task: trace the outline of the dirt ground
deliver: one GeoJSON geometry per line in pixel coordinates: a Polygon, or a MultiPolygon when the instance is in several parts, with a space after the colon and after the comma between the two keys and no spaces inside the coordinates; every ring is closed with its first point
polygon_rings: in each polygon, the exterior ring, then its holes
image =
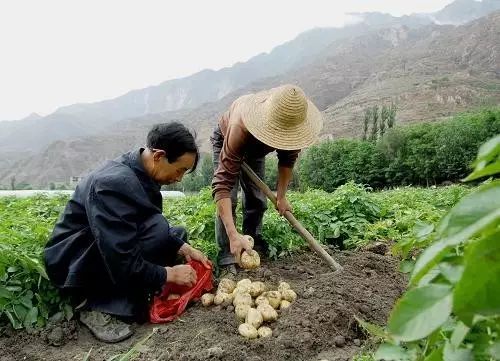
{"type": "Polygon", "coordinates": [[[397,261],[390,257],[370,252],[337,252],[336,257],[345,268],[341,273],[335,274],[316,256],[309,252],[275,262],[265,263],[259,270],[242,274],[237,277],[263,281],[274,287],[282,280],[289,282],[299,296],[289,309],[282,311],[277,321],[271,325],[273,336],[267,339],[245,340],[238,333],[238,323],[231,309],[204,308],[198,303],[188,308],[181,318],[171,323],[160,325],[142,325],[137,327],[135,335],[131,339],[115,345],[108,345],[96,341],[86,328],[73,321],[29,334],[25,332],[4,331],[0,338],[0,361],[15,360],[83,360],[86,354],[92,349],[89,360],[106,360],[114,355],[127,352],[134,344],[156,329],[154,334],[140,349],[142,354],[135,360],[177,360],[181,361],[216,360],[246,360],[250,361],[269,360],[305,360],[349,360],[362,347],[366,337],[355,321],[354,315],[378,324],[384,324],[394,302],[403,291],[406,284],[404,277],[397,270],[397,261]]]}

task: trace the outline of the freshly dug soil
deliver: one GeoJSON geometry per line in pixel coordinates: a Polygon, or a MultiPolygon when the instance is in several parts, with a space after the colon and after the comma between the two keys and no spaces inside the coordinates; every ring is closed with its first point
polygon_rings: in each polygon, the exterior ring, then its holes
{"type": "Polygon", "coordinates": [[[277,286],[280,281],[287,281],[297,293],[298,298],[289,309],[282,311],[277,321],[271,325],[273,337],[247,341],[238,334],[238,323],[232,310],[218,307],[203,308],[200,303],[190,306],[179,320],[163,325],[140,325],[131,339],[115,345],[104,344],[94,339],[88,330],[74,321],[52,326],[44,330],[29,333],[25,331],[17,332],[6,330],[0,334],[0,361],[15,360],[83,360],[86,354],[92,349],[89,360],[106,360],[114,355],[127,352],[135,344],[155,329],[155,333],[140,349],[141,353],[135,360],[177,360],[181,361],[222,360],[232,361],[287,360],[348,360],[360,349],[366,336],[357,324],[354,315],[380,325],[384,324],[395,301],[405,289],[406,282],[404,276],[397,271],[397,261],[390,257],[366,251],[337,253],[336,257],[345,269],[336,275],[317,257],[311,253],[304,253],[274,262],[265,262],[259,270],[240,273],[237,278],[247,278],[264,281],[271,286],[277,286]]]}

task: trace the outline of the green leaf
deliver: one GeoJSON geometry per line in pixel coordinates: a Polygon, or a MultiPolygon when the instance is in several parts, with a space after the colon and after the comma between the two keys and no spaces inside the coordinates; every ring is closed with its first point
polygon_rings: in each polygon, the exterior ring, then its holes
{"type": "Polygon", "coordinates": [[[25,318],[30,309],[31,308],[26,308],[24,305],[20,304],[15,304],[13,307],[14,312],[17,317],[21,322],[24,321],[25,318]]]}
{"type": "Polygon", "coordinates": [[[439,268],[436,266],[428,271],[419,281],[417,286],[420,287],[427,285],[433,281],[435,281],[437,277],[441,275],[439,268]]]}
{"type": "Polygon", "coordinates": [[[444,347],[443,356],[443,360],[446,361],[473,361],[473,355],[471,350],[463,348],[456,348],[452,346],[449,342],[447,342],[444,347]]]}
{"type": "Polygon", "coordinates": [[[8,310],[5,310],[5,312],[11,323],[14,329],[20,329],[22,328],[22,324],[14,313],[8,310]]]}
{"type": "Polygon", "coordinates": [[[496,341],[489,349],[490,350],[488,350],[491,357],[496,360],[500,360],[500,341],[496,341]]]}
{"type": "Polygon", "coordinates": [[[480,220],[497,211],[500,207],[500,181],[495,181],[481,187],[475,191],[461,199],[447,214],[441,221],[437,228],[438,237],[443,238],[449,238],[461,232],[463,228],[472,226],[480,220]]]}
{"type": "Polygon", "coordinates": [[[5,288],[9,291],[14,292],[18,292],[22,291],[22,287],[20,286],[8,286],[5,288]]]}
{"type": "Polygon", "coordinates": [[[442,346],[437,349],[436,349],[423,360],[425,361],[442,361],[443,359],[443,350],[444,346],[442,346]]]}
{"type": "Polygon", "coordinates": [[[30,311],[27,314],[23,322],[23,323],[26,328],[32,325],[37,322],[38,316],[38,308],[36,307],[32,307],[30,311]]]}
{"type": "Polygon", "coordinates": [[[63,308],[64,315],[67,321],[71,320],[73,317],[73,309],[70,305],[66,304],[65,304],[63,308]]]}
{"type": "Polygon", "coordinates": [[[411,273],[414,267],[415,263],[414,261],[407,260],[403,260],[400,264],[400,265],[399,269],[401,273],[411,273]]]}
{"type": "Polygon", "coordinates": [[[10,299],[11,298],[11,294],[9,290],[2,286],[0,286],[0,298],[10,299]]]}
{"type": "Polygon", "coordinates": [[[459,321],[456,326],[452,334],[450,339],[450,343],[453,347],[458,348],[465,338],[468,333],[470,329],[469,327],[464,324],[464,323],[459,321]]]}
{"type": "Polygon", "coordinates": [[[439,267],[440,272],[450,283],[455,284],[459,281],[463,273],[464,267],[463,265],[450,263],[448,262],[441,262],[438,267],[439,267]]]}
{"type": "Polygon", "coordinates": [[[33,305],[32,304],[32,296],[33,294],[31,292],[31,298],[30,295],[28,294],[27,294],[20,299],[21,304],[25,306],[27,309],[31,309],[33,305]]]}
{"type": "Polygon", "coordinates": [[[399,299],[393,309],[388,322],[388,331],[396,340],[408,342],[417,340],[427,336],[442,325],[448,318],[451,313],[452,303],[452,287],[445,285],[432,284],[422,287],[413,289],[405,293],[401,299],[399,299]]]}
{"type": "Polygon", "coordinates": [[[474,180],[488,176],[494,175],[500,173],[500,162],[496,162],[489,165],[488,165],[481,169],[475,170],[474,172],[464,179],[464,181],[470,181],[474,180]]]}
{"type": "Polygon", "coordinates": [[[338,238],[340,235],[340,227],[337,226],[334,231],[333,236],[333,238],[338,238]]]}
{"type": "Polygon", "coordinates": [[[456,246],[473,237],[487,228],[498,224],[500,217],[500,182],[492,182],[492,183],[482,187],[477,191],[462,199],[444,218],[441,222],[438,228],[438,232],[442,239],[434,243],[423,252],[416,262],[415,267],[410,280],[410,285],[416,285],[420,279],[444,257],[450,247],[456,246]]]}
{"type": "Polygon", "coordinates": [[[500,231],[472,244],[466,251],[465,256],[465,266],[463,274],[460,280],[456,285],[454,292],[454,301],[453,308],[455,313],[460,319],[469,324],[473,315],[477,314],[487,316],[500,315],[500,231]]]}
{"type": "Polygon", "coordinates": [[[482,161],[489,162],[497,158],[500,153],[500,136],[499,134],[480,146],[477,157],[476,163],[482,161]]]}
{"type": "Polygon", "coordinates": [[[415,225],[413,230],[415,235],[418,240],[423,240],[427,238],[434,230],[434,228],[435,228],[433,224],[428,224],[423,222],[417,221],[415,225]]]}
{"type": "Polygon", "coordinates": [[[361,319],[356,316],[354,316],[354,317],[361,326],[364,329],[370,334],[375,337],[379,337],[385,340],[390,340],[390,336],[388,334],[383,328],[379,326],[365,321],[361,319]]]}
{"type": "Polygon", "coordinates": [[[375,360],[397,361],[404,360],[411,360],[412,358],[408,351],[400,346],[385,343],[380,345],[374,356],[375,360]]]}

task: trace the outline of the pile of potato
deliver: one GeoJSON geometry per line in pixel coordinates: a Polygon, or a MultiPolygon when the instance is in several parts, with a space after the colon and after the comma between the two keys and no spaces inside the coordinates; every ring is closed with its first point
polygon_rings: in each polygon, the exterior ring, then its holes
{"type": "Polygon", "coordinates": [[[243,279],[237,282],[227,278],[223,278],[220,282],[217,291],[215,295],[208,293],[203,295],[201,299],[203,306],[207,307],[213,304],[225,307],[232,304],[237,318],[241,323],[238,330],[241,335],[249,339],[254,339],[258,337],[268,337],[272,336],[272,329],[263,325],[277,320],[278,314],[277,309],[282,310],[290,307],[290,304],[296,300],[297,294],[291,289],[289,284],[285,282],[281,282],[277,290],[268,290],[266,285],[262,282],[258,281],[253,282],[249,279],[243,279]]]}

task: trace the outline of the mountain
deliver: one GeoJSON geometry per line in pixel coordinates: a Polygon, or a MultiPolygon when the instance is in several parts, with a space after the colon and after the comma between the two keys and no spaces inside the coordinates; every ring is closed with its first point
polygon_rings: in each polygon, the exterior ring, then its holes
{"type": "Polygon", "coordinates": [[[130,148],[141,145],[150,125],[161,121],[180,120],[196,131],[203,150],[210,151],[208,139],[219,116],[239,95],[268,88],[289,82],[299,84],[324,113],[325,121],[322,138],[331,138],[360,135],[362,112],[366,107],[395,101],[398,106],[397,122],[429,121],[477,106],[500,104],[500,44],[497,39],[500,32],[500,11],[486,17],[458,27],[433,25],[419,28],[411,28],[400,25],[374,31],[364,35],[347,39],[334,41],[307,65],[277,76],[262,79],[232,92],[221,99],[193,109],[184,109],[147,115],[118,121],[104,129],[101,134],[53,143],[42,152],[17,163],[0,173],[0,184],[8,184],[9,179],[15,175],[17,180],[45,186],[51,181],[65,181],[70,176],[81,175],[102,161],[130,148]]]}
{"type": "Polygon", "coordinates": [[[294,39],[273,49],[269,54],[260,54],[247,61],[217,71],[205,70],[188,77],[171,80],[144,89],[134,90],[116,98],[93,103],[77,104],[61,107],[53,113],[41,119],[29,118],[14,122],[0,122],[0,152],[13,154],[14,159],[19,158],[18,151],[37,153],[52,142],[59,140],[69,140],[79,136],[89,136],[100,133],[107,127],[119,120],[189,108],[194,109],[203,104],[216,101],[236,90],[262,79],[282,75],[311,63],[333,42],[363,35],[375,30],[400,25],[412,28],[416,28],[428,25],[433,22],[458,24],[479,17],[500,7],[500,0],[484,0],[480,2],[473,0],[457,0],[438,12],[431,14],[416,14],[400,17],[379,13],[355,13],[351,14],[359,22],[340,28],[331,28],[315,29],[301,34],[294,39]],[[26,141],[22,144],[16,140],[21,137],[26,141]]]}
{"type": "Polygon", "coordinates": [[[78,136],[88,136],[101,133],[104,129],[119,120],[184,109],[193,109],[203,104],[216,101],[236,90],[258,80],[280,75],[313,62],[319,54],[334,41],[356,37],[387,26],[404,25],[411,27],[421,26],[431,23],[429,19],[410,17],[397,18],[387,14],[377,15],[373,14],[356,14],[360,22],[340,28],[318,28],[302,33],[292,40],[274,48],[269,54],[263,53],[252,58],[246,62],[216,71],[204,70],[186,78],[170,80],[148,88],[135,90],[116,98],[95,103],[77,104],[63,107],[36,122],[32,119],[25,119],[14,122],[0,122],[0,152],[27,151],[37,153],[53,141],[73,139],[78,136]],[[16,140],[21,136],[25,140],[22,145],[16,140]]]}
{"type": "Polygon", "coordinates": [[[433,21],[439,24],[455,24],[453,25],[463,24],[472,20],[485,16],[490,13],[500,9],[500,0],[484,0],[480,1],[474,0],[457,0],[445,6],[442,10],[428,15],[433,21]]]}
{"type": "MultiPolygon", "coordinates": [[[[261,54],[245,62],[217,71],[204,71],[187,78],[168,81],[154,87],[133,91],[115,99],[89,104],[80,104],[64,107],[45,117],[33,114],[20,121],[0,122],[0,186],[7,186],[14,175],[17,181],[46,187],[51,181],[66,182],[69,176],[81,175],[98,163],[127,149],[141,144],[150,125],[162,121],[179,120],[196,131],[203,151],[210,151],[208,139],[219,115],[240,95],[291,82],[300,85],[324,113],[326,122],[322,137],[356,136],[359,132],[359,121],[365,107],[395,101],[398,105],[398,122],[430,120],[447,116],[473,106],[499,104],[500,76],[498,39],[500,18],[498,12],[462,26],[438,25],[431,22],[429,15],[422,14],[400,17],[377,13],[352,14],[360,22],[343,28],[313,29],[274,49],[268,54],[261,54]]],[[[458,14],[465,14],[465,10],[452,12],[448,9],[467,2],[458,0],[433,16],[449,13],[448,19],[458,23],[458,14]]],[[[484,0],[482,5],[495,6],[500,0],[484,0]]],[[[468,0],[469,5],[476,6],[476,1],[468,0]]]]}

